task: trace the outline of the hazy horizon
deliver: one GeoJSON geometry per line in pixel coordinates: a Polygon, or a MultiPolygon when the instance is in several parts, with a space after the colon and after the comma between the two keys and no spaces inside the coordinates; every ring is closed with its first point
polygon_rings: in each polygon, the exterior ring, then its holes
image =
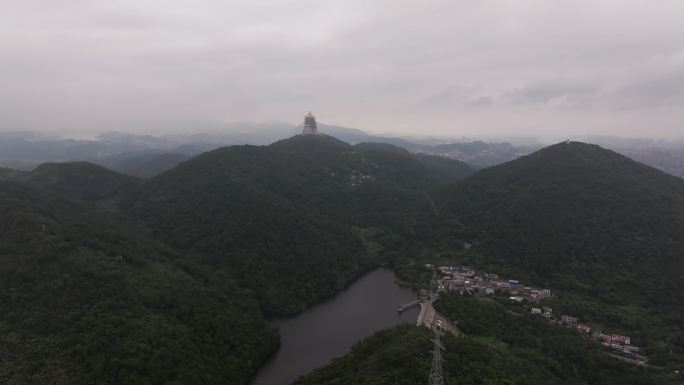
{"type": "Polygon", "coordinates": [[[323,122],[379,134],[410,137],[491,138],[527,137],[570,138],[595,135],[634,138],[681,138],[684,109],[684,25],[680,21],[684,3],[668,0],[654,4],[646,1],[489,1],[467,2],[350,1],[342,2],[290,1],[135,1],[66,0],[58,3],[26,0],[7,4],[0,15],[1,44],[0,131],[64,132],[74,136],[93,136],[100,132],[116,131],[155,135],[202,132],[242,121],[282,121],[297,125],[309,109],[323,122]]]}
{"type": "MultiPolygon", "coordinates": [[[[59,130],[5,129],[0,128],[0,134],[28,134],[39,140],[73,139],[78,140],[97,140],[104,135],[111,134],[120,134],[144,136],[178,138],[202,135],[227,136],[252,133],[257,134],[271,133],[275,130],[281,132],[284,138],[298,134],[301,129],[301,123],[271,120],[267,121],[213,122],[208,124],[195,126],[190,124],[184,129],[173,129],[157,131],[147,131],[141,128],[125,128],[97,131],[59,130]]],[[[684,145],[684,134],[671,136],[623,135],[582,134],[530,135],[519,134],[505,135],[478,135],[438,134],[411,132],[404,133],[391,131],[379,132],[336,124],[331,124],[319,121],[319,132],[335,137],[335,133],[328,132],[326,127],[334,127],[345,130],[358,130],[365,134],[382,138],[394,138],[420,142],[424,141],[440,143],[482,141],[492,143],[508,143],[522,145],[548,145],[568,140],[599,144],[614,141],[618,142],[622,141],[662,143],[679,144],[684,145]]]]}

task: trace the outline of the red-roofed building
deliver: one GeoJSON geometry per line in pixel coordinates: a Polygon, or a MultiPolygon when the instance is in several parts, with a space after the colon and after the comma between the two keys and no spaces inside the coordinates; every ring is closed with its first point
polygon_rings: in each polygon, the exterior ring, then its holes
{"type": "Polygon", "coordinates": [[[591,332],[591,328],[587,325],[585,324],[581,324],[580,322],[577,327],[579,331],[583,332],[584,333],[589,333],[591,332]]]}
{"type": "Polygon", "coordinates": [[[615,334],[610,336],[611,337],[611,341],[621,343],[619,344],[629,345],[631,341],[630,342],[630,337],[626,336],[618,335],[615,334]]]}

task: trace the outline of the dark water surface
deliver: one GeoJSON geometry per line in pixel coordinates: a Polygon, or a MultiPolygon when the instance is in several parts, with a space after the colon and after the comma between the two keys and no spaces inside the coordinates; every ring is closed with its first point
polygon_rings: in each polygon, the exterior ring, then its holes
{"type": "Polygon", "coordinates": [[[400,315],[396,312],[399,305],[416,299],[416,293],[408,288],[403,288],[397,285],[392,271],[385,269],[379,269],[363,276],[348,288],[334,297],[305,311],[297,316],[277,322],[281,335],[281,347],[277,354],[260,369],[253,384],[258,385],[281,385],[290,384],[298,377],[328,363],[332,358],[339,357],[347,353],[353,344],[379,330],[406,322],[413,323],[417,321],[418,308],[411,309],[400,315]]]}

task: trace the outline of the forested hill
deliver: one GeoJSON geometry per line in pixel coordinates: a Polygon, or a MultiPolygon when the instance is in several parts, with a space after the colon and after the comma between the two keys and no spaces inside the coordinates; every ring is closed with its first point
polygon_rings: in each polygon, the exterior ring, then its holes
{"type": "Polygon", "coordinates": [[[338,384],[361,385],[367,384],[384,385],[393,385],[397,384],[416,385],[427,383],[431,365],[432,333],[429,329],[412,325],[404,325],[379,332],[356,344],[352,347],[351,352],[335,360],[330,364],[318,369],[294,382],[294,385],[327,385],[338,384]]]}
{"type": "MultiPolygon", "coordinates": [[[[255,369],[278,347],[277,332],[266,323],[264,315],[294,314],[316,301],[336,293],[358,275],[383,263],[423,270],[417,260],[456,255],[451,246],[468,241],[475,245],[459,255],[490,271],[519,276],[532,283],[551,287],[557,294],[553,307],[616,332],[630,333],[656,366],[682,362],[684,342],[681,320],[684,286],[681,275],[684,225],[684,182],[597,147],[578,143],[563,143],[510,163],[476,173],[461,162],[409,153],[392,145],[365,143],[352,146],[329,136],[298,136],[266,146],[236,146],[217,149],[186,161],[148,181],[129,177],[87,163],[47,164],[29,173],[0,169],[0,363],[0,383],[17,384],[124,383],[248,384],[255,369]]],[[[305,383],[333,377],[335,369],[305,378],[305,383]]],[[[383,353],[373,353],[375,341],[356,351],[382,359],[383,353]]],[[[398,329],[403,333],[425,345],[424,333],[398,329]]],[[[455,350],[480,359],[483,350],[474,345],[475,351],[455,350]]],[[[412,362],[424,366],[424,355],[412,362]]]]}
{"type": "MultiPolygon", "coordinates": [[[[449,333],[441,337],[442,353],[442,373],[445,384],[465,385],[498,384],[543,385],[592,384],[599,385],[673,385],[679,383],[661,370],[648,370],[617,360],[602,352],[596,343],[578,336],[576,331],[560,328],[538,318],[509,311],[494,302],[449,296],[438,302],[441,313],[460,318],[470,335],[457,337],[449,333]]],[[[421,385],[429,382],[434,334],[428,328],[411,325],[403,325],[379,332],[356,344],[349,353],[298,379],[293,385],[336,385],[340,384],[361,385],[369,384],[386,385],[421,385]]]]}
{"type": "Polygon", "coordinates": [[[248,384],[255,369],[278,347],[277,331],[266,323],[264,313],[287,314],[297,312],[318,299],[334,294],[360,273],[387,261],[387,253],[417,241],[410,235],[418,225],[418,217],[434,215],[434,204],[427,191],[443,186],[473,172],[462,163],[413,155],[393,148],[349,145],[330,137],[296,137],[264,147],[240,146],[219,149],[194,158],[151,180],[140,180],[83,162],[42,165],[30,173],[0,169],[0,293],[0,384],[158,383],[209,384],[248,384]]]}
{"type": "Polygon", "coordinates": [[[14,178],[22,174],[24,174],[25,173],[21,171],[8,168],[0,167],[0,180],[5,180],[14,178]]]}
{"type": "MultiPolygon", "coordinates": [[[[483,170],[476,175],[445,191],[441,201],[445,208],[461,220],[470,234],[478,240],[502,262],[523,269],[536,280],[560,274],[572,266],[572,272],[594,282],[610,279],[640,281],[639,277],[683,271],[684,259],[681,253],[684,245],[684,181],[594,145],[572,142],[555,145],[515,161],[483,170]]],[[[631,297],[613,300],[633,301],[631,297]]]]}
{"type": "Polygon", "coordinates": [[[121,196],[128,193],[140,182],[137,178],[115,172],[88,162],[69,162],[65,163],[44,163],[32,171],[21,175],[25,179],[43,189],[62,194],[71,198],[95,201],[115,196],[121,196]]]}
{"type": "Polygon", "coordinates": [[[651,350],[664,361],[674,353],[681,359],[684,355],[684,331],[675,314],[681,315],[684,301],[684,236],[684,181],[594,145],[575,142],[564,142],[511,162],[487,169],[437,194],[443,213],[462,223],[458,235],[475,243],[482,255],[479,264],[488,268],[580,296],[574,304],[565,308],[588,319],[638,334],[655,342],[667,341],[668,347],[651,350]]]}
{"type": "Polygon", "coordinates": [[[258,364],[277,347],[277,332],[265,322],[253,295],[235,284],[234,280],[224,274],[203,269],[182,255],[146,236],[139,228],[112,212],[98,212],[92,204],[69,199],[26,182],[0,182],[0,306],[0,384],[157,384],[164,383],[205,384],[246,383],[258,364]]]}
{"type": "Polygon", "coordinates": [[[267,146],[235,146],[222,148],[200,155],[145,183],[140,191],[127,201],[127,210],[140,220],[161,239],[231,272],[260,295],[262,306],[269,313],[286,314],[300,311],[309,303],[336,292],[352,278],[381,261],[384,248],[396,248],[398,242],[415,242],[409,237],[403,238],[396,235],[413,232],[418,217],[432,214],[434,205],[427,191],[443,186],[471,172],[469,167],[457,161],[435,161],[436,167],[424,159],[399,149],[356,147],[327,136],[298,136],[267,146]],[[459,172],[445,171],[448,162],[459,172]]]}
{"type": "MultiPolygon", "coordinates": [[[[434,194],[440,213],[434,226],[436,241],[441,237],[463,240],[474,243],[464,260],[486,271],[523,279],[525,283],[553,288],[557,297],[544,303],[553,307],[555,313],[575,315],[596,330],[630,335],[634,345],[640,346],[654,368],[640,367],[609,357],[599,344],[582,336],[575,330],[561,327],[529,313],[529,305],[513,305],[488,298],[441,294],[436,306],[439,312],[454,321],[465,335],[458,339],[449,334],[442,338],[443,374],[447,384],[617,384],[679,384],[676,372],[684,362],[684,331],[682,327],[684,281],[682,277],[684,257],[684,182],[595,145],[571,142],[552,146],[518,160],[482,171],[434,194]]],[[[425,383],[429,373],[429,334],[421,329],[404,327],[379,333],[357,344],[350,353],[299,379],[297,384],[425,383]],[[406,353],[417,347],[414,354],[406,353]]]]}

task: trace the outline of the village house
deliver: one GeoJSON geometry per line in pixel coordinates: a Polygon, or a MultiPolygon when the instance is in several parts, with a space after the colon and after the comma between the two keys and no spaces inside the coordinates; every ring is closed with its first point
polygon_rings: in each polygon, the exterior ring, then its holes
{"type": "MultiPolygon", "coordinates": [[[[485,273],[479,273],[470,267],[462,266],[441,266],[437,268],[442,275],[437,284],[439,290],[448,291],[463,294],[481,294],[501,296],[515,302],[520,303],[526,301],[533,303],[552,297],[553,293],[550,289],[537,288],[523,285],[518,280],[501,278],[497,274],[485,273]]],[[[605,334],[600,331],[594,331],[588,324],[580,323],[578,318],[570,315],[561,315],[560,320],[555,320],[553,310],[550,306],[530,307],[530,314],[539,315],[555,323],[557,322],[568,327],[577,328],[579,332],[590,335],[595,339],[600,340],[605,346],[616,354],[643,359],[644,357],[637,354],[639,348],[631,345],[630,337],[617,334],[605,334]]],[[[428,295],[427,290],[420,290],[419,299],[427,299],[428,295]]],[[[425,268],[434,268],[429,263],[425,268]]]]}
{"type": "Polygon", "coordinates": [[[612,335],[611,336],[611,341],[619,343],[625,345],[630,345],[631,340],[629,339],[631,338],[626,336],[614,334],[612,335]]]}
{"type": "Polygon", "coordinates": [[[569,326],[573,326],[577,324],[578,320],[578,318],[572,316],[566,315],[561,315],[561,323],[565,324],[569,326]]]}
{"type": "MultiPolygon", "coordinates": [[[[546,296],[550,296],[551,290],[524,286],[517,279],[501,279],[498,275],[489,273],[479,273],[467,266],[440,266],[436,268],[442,274],[437,283],[439,290],[445,291],[456,292],[462,294],[466,293],[475,294],[495,295],[499,294],[509,296],[513,300],[517,302],[524,300],[532,302],[537,302],[546,296]]],[[[550,314],[545,317],[550,319],[550,314]]]]}

